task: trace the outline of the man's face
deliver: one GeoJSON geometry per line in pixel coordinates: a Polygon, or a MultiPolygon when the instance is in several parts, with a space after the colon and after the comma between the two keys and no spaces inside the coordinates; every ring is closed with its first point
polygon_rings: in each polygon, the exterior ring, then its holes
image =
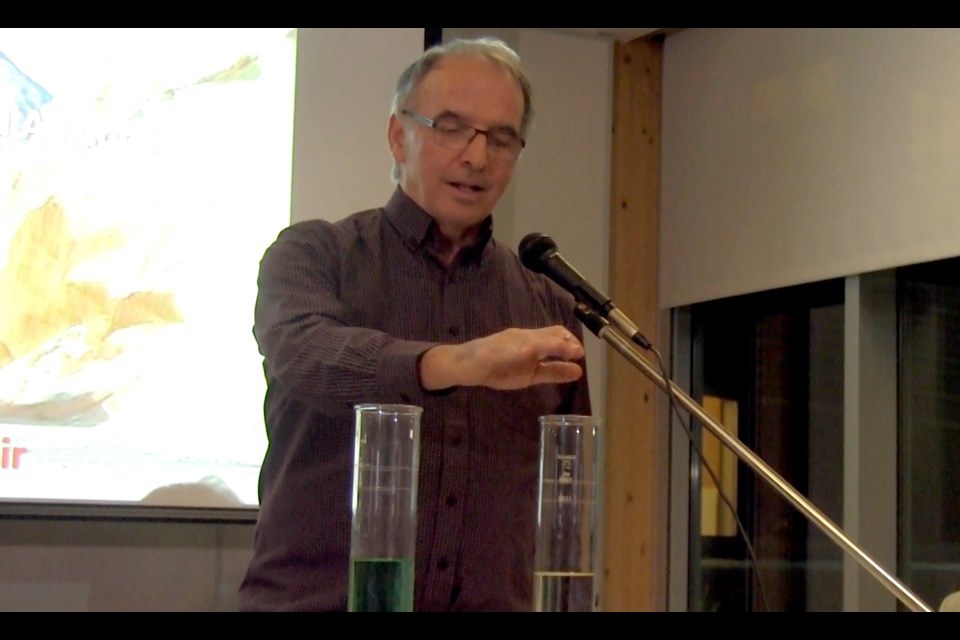
{"type": "MultiPolygon", "coordinates": [[[[400,185],[404,192],[433,217],[444,234],[454,239],[475,228],[494,208],[511,179],[516,160],[488,154],[488,140],[483,134],[477,135],[464,150],[453,150],[436,144],[432,129],[404,115],[394,115],[390,119],[389,136],[391,150],[401,169],[400,185]]],[[[484,130],[508,127],[519,133],[524,107],[522,91],[514,80],[501,68],[489,61],[470,57],[452,56],[441,61],[423,78],[407,108],[432,120],[442,115],[457,117],[468,125],[484,130]]]]}

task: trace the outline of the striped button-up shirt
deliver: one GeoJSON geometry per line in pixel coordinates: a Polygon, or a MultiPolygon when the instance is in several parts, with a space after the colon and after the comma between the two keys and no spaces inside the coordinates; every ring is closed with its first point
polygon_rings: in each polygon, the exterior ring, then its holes
{"type": "Polygon", "coordinates": [[[345,610],[349,567],[354,420],[353,405],[363,402],[416,404],[422,407],[415,571],[415,610],[530,610],[532,606],[539,453],[539,416],[553,413],[591,414],[586,374],[576,383],[540,385],[506,392],[473,386],[426,393],[419,384],[418,359],[431,346],[480,338],[510,327],[535,328],[561,323],[582,339],[572,297],[549,280],[524,268],[515,253],[492,238],[492,218],[487,218],[475,247],[462,251],[450,267],[443,265],[435,255],[437,229],[430,216],[397,188],[386,207],[360,212],[336,222],[313,220],[296,223],[284,230],[264,255],[260,266],[254,328],[268,384],[264,408],[269,443],[260,474],[260,512],[255,532],[254,555],[238,595],[243,610],[345,610]]]}

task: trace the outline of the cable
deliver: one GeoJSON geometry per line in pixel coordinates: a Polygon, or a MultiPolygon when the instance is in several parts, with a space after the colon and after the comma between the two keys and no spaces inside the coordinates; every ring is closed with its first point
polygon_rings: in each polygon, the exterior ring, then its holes
{"type": "MultiPolygon", "coordinates": [[[[769,606],[757,558],[746,531],[731,500],[723,491],[717,475],[706,460],[689,427],[684,421],[678,409],[670,375],[665,368],[661,354],[650,342],[637,331],[633,331],[629,339],[644,349],[653,352],[656,357],[665,386],[670,405],[670,413],[676,416],[681,426],[686,433],[701,463],[717,486],[718,494],[732,514],[747,548],[757,580],[764,609],[769,611],[769,606]]],[[[594,306],[581,301],[576,306],[574,310],[576,317],[595,335],[602,338],[604,330],[612,330],[609,323],[594,306]]],[[[622,331],[615,334],[623,338],[622,331]]]]}
{"type": "Polygon", "coordinates": [[[676,416],[679,423],[686,433],[690,442],[698,457],[702,466],[713,480],[718,490],[718,494],[732,514],[738,529],[744,541],[756,575],[764,610],[769,611],[769,605],[756,554],[745,529],[731,500],[722,489],[719,478],[707,461],[689,426],[684,421],[677,407],[672,387],[672,378],[666,370],[661,354],[655,347],[650,346],[647,350],[652,352],[656,357],[659,367],[665,383],[671,414],[676,416]]]}

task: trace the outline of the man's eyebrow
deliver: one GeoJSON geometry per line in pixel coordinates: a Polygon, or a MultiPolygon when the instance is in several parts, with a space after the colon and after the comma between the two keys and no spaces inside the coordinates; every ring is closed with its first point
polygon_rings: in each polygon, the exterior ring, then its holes
{"type": "Polygon", "coordinates": [[[464,120],[462,116],[455,112],[448,110],[444,110],[432,118],[435,120],[441,118],[452,118],[460,120],[464,120]]]}

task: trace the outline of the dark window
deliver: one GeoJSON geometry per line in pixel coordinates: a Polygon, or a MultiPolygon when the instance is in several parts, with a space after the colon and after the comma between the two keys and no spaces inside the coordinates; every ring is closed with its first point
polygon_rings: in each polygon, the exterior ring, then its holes
{"type": "Polygon", "coordinates": [[[898,539],[899,559],[904,579],[927,603],[936,609],[947,594],[960,588],[960,500],[957,496],[960,485],[960,258],[897,269],[899,332],[898,501],[899,508],[898,539]]]}
{"type": "MultiPolygon", "coordinates": [[[[842,512],[843,414],[843,280],[837,280],[692,305],[691,395],[717,420],[833,521],[839,523],[842,512]]],[[[757,557],[756,567],[728,506],[720,499],[716,483],[705,473],[696,454],[691,452],[691,482],[689,606],[690,611],[839,611],[842,607],[842,550],[764,479],[740,461],[696,422],[693,430],[724,491],[732,504],[757,557]]]]}

